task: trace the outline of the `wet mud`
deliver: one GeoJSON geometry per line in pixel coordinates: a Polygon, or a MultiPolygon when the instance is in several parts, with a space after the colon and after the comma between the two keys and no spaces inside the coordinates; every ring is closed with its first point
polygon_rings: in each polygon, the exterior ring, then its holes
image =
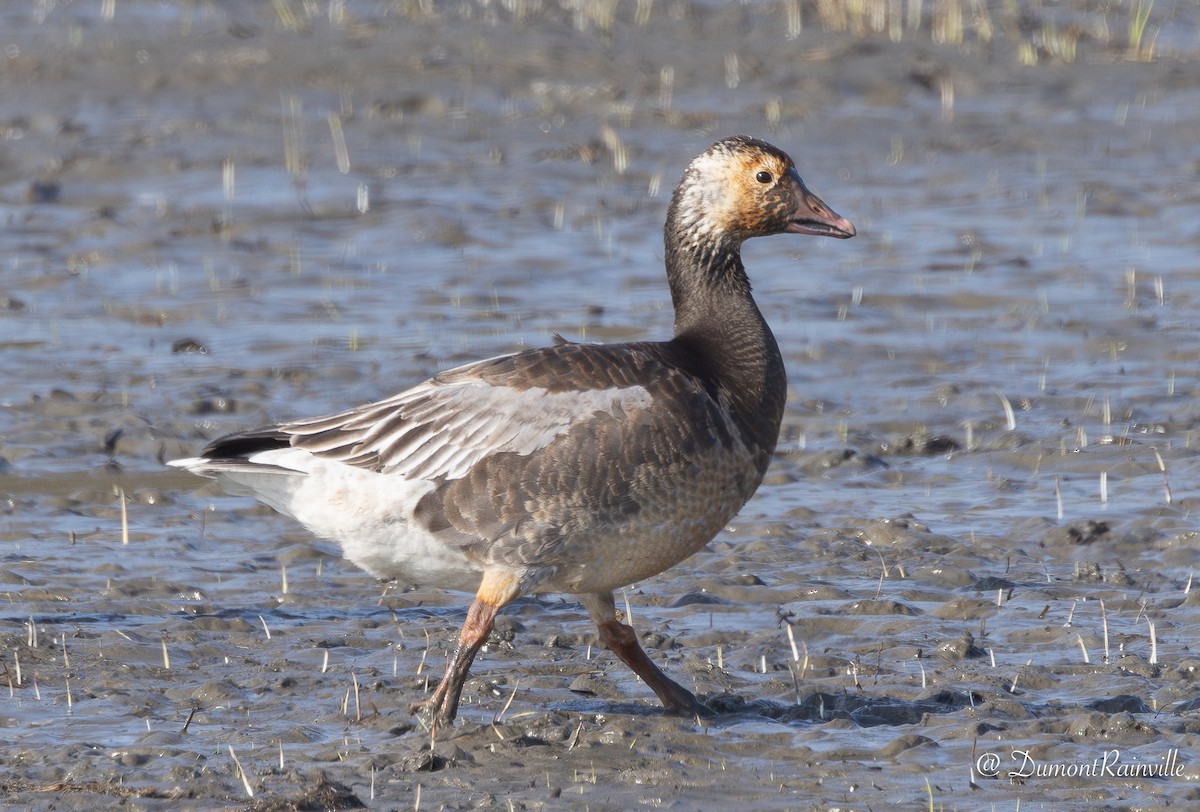
{"type": "Polygon", "coordinates": [[[0,14],[0,354],[0,789],[5,807],[29,809],[644,809],[883,809],[1184,809],[1200,804],[1200,536],[1193,511],[1200,503],[1200,334],[1195,313],[1200,294],[1200,15],[1194,5],[1153,6],[1139,36],[1137,8],[1111,5],[602,2],[110,2],[6,4],[0,14]],[[567,596],[527,598],[510,607],[472,671],[457,726],[432,738],[405,710],[438,678],[468,603],[465,595],[370,579],[282,516],[162,465],[223,432],[381,398],[456,363],[566,338],[612,341],[670,335],[670,304],[662,269],[661,226],[670,190],[689,159],[716,138],[745,131],[789,150],[811,188],[859,227],[850,243],[777,237],[747,245],[746,266],[787,361],[792,391],[778,456],[759,494],[704,552],[618,596],[652,657],[721,712],[708,721],[664,717],[647,689],[600,647],[583,609],[567,596]]]}

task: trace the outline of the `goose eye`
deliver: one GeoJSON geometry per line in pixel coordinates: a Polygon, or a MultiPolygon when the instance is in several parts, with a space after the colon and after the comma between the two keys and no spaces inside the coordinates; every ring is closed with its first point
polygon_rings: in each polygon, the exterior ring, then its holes
{"type": "Polygon", "coordinates": [[[755,176],[757,181],[764,184],[767,184],[771,182],[773,178],[771,173],[766,171],[759,171],[755,176]]]}

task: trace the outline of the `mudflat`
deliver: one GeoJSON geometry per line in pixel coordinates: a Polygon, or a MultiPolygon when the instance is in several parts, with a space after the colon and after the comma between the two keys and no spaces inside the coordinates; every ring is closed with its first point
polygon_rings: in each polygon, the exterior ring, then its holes
{"type": "Polygon", "coordinates": [[[1200,268],[1200,8],[1186,4],[1016,6],[1002,3],[408,2],[106,2],[6,4],[0,12],[0,352],[0,798],[22,809],[523,809],[875,808],[1185,808],[1200,802],[1200,583],[1198,399],[1200,268]],[[603,342],[667,337],[672,329],[660,234],[669,192],[690,158],[722,135],[755,134],[790,152],[809,186],[859,228],[850,243],[779,237],[746,244],[745,263],[787,362],[792,391],[777,459],[757,496],[704,552],[618,596],[652,657],[722,713],[704,722],[662,716],[651,692],[599,646],[583,609],[569,597],[525,598],[507,610],[468,683],[458,725],[432,739],[405,710],[439,678],[469,596],[371,579],[280,515],[161,465],[228,431],[377,400],[457,363],[566,338],[603,342]]]}

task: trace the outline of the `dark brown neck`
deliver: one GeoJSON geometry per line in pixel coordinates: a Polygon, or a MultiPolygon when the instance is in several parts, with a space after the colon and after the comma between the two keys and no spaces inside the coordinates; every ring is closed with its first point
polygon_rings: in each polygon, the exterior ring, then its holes
{"type": "Polygon", "coordinates": [[[764,471],[776,444],[786,397],[786,376],[777,343],[753,299],[740,256],[740,245],[690,244],[685,241],[668,241],[667,266],[676,318],[674,341],[698,358],[711,377],[719,398],[726,398],[744,441],[760,453],[760,470],[764,471]]]}

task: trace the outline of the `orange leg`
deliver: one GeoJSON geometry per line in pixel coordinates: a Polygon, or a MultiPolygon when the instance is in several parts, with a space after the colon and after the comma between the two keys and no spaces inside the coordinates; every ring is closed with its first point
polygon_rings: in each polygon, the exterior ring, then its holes
{"type": "Polygon", "coordinates": [[[518,595],[517,579],[509,573],[485,572],[483,581],[470,607],[460,633],[457,648],[440,683],[429,698],[411,706],[411,711],[417,714],[432,731],[450,725],[455,718],[464,684],[475,656],[488,639],[500,609],[518,595]]]}
{"type": "Polygon", "coordinates": [[[656,694],[668,713],[689,716],[709,716],[713,712],[697,700],[693,694],[665,675],[649,658],[641,647],[631,626],[617,621],[614,601],[611,592],[581,595],[582,602],[599,631],[602,642],[640,677],[656,694]]]}

